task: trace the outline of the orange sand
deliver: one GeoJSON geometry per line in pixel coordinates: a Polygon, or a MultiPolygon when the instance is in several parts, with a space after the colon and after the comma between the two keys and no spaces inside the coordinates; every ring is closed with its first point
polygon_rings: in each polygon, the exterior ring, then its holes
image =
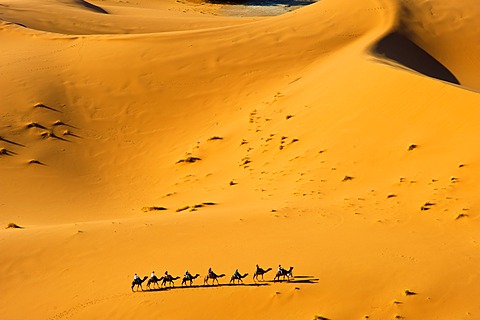
{"type": "Polygon", "coordinates": [[[325,0],[276,16],[235,16],[233,7],[196,2],[165,0],[94,0],[1,0],[0,5],[0,101],[0,173],[1,181],[0,214],[0,319],[313,319],[320,316],[330,319],[480,319],[479,197],[480,165],[480,8],[475,0],[364,0],[325,0]],[[181,277],[186,269],[202,276],[193,283],[200,286],[208,268],[227,275],[219,283],[226,284],[236,268],[250,275],[243,281],[251,285],[255,264],[275,269],[264,276],[271,281],[280,262],[284,267],[294,266],[294,281],[253,286],[204,287],[131,293],[132,274],[149,275],[152,270],[181,277]],[[11,222],[23,227],[3,229],[11,222]],[[149,206],[168,209],[148,211],[149,206]]]}

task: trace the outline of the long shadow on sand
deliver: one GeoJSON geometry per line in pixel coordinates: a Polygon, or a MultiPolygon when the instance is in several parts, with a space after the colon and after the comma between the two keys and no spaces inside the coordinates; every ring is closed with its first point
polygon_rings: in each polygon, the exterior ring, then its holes
{"type": "Polygon", "coordinates": [[[299,284],[297,283],[306,284],[314,284],[318,283],[318,279],[311,276],[297,276],[293,279],[289,280],[279,280],[275,281],[271,280],[266,280],[261,282],[253,283],[244,283],[236,284],[230,283],[214,285],[198,285],[186,286],[166,287],[145,289],[145,292],[166,291],[170,290],[193,289],[209,288],[226,287],[256,287],[269,286],[274,283],[286,283],[299,284]]]}
{"type": "Polygon", "coordinates": [[[0,137],[0,141],[3,141],[10,144],[22,147],[26,147],[25,145],[15,142],[11,140],[9,140],[1,136],[0,137]]]}
{"type": "Polygon", "coordinates": [[[249,284],[230,284],[208,285],[197,285],[187,286],[167,287],[146,289],[145,292],[152,291],[150,292],[157,291],[166,291],[170,290],[187,289],[211,288],[224,287],[254,287],[267,286],[270,284],[266,283],[253,283],[249,284]]]}
{"type": "Polygon", "coordinates": [[[275,280],[277,281],[271,280],[266,281],[264,282],[271,283],[298,283],[313,284],[318,283],[319,279],[318,278],[314,278],[310,276],[295,276],[295,278],[294,279],[286,280],[275,280]]]}
{"type": "Polygon", "coordinates": [[[77,3],[82,6],[94,12],[104,14],[108,14],[108,12],[104,9],[91,3],[84,0],[76,0],[77,3]]]}
{"type": "Polygon", "coordinates": [[[59,110],[54,108],[41,103],[36,103],[38,104],[34,105],[34,108],[40,108],[45,109],[56,112],[61,113],[63,113],[59,110]]]}

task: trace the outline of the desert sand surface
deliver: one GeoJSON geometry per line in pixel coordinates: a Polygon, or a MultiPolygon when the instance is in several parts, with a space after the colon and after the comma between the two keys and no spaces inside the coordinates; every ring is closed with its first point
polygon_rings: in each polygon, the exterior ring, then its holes
{"type": "Polygon", "coordinates": [[[480,9],[477,0],[323,0],[296,8],[284,2],[252,7],[172,0],[0,0],[0,290],[0,319],[332,319],[480,319],[480,202],[478,196],[480,173],[480,9]],[[181,277],[186,270],[200,275],[189,289],[176,280],[174,288],[137,291],[131,292],[132,275],[169,274],[181,277]],[[278,265],[294,267],[291,281],[272,282],[278,265]],[[224,276],[215,287],[202,285],[209,266],[224,276]],[[243,285],[227,285],[236,268],[247,274],[243,285]],[[252,278],[256,264],[271,269],[258,284],[252,278]]]}

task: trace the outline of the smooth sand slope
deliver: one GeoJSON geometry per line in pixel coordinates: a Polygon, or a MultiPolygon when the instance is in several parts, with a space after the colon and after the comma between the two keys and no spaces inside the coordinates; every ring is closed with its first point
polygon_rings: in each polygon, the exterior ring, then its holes
{"type": "Polygon", "coordinates": [[[0,227],[13,223],[25,228],[0,229],[1,273],[0,319],[316,319],[473,319],[480,318],[478,189],[480,157],[480,81],[480,9],[475,1],[325,0],[276,17],[247,17],[222,16],[224,6],[178,1],[115,1],[32,0],[26,1],[0,1],[0,95],[2,103],[0,110],[0,227]],[[146,275],[153,271],[181,276],[185,270],[202,275],[194,283],[199,286],[209,267],[227,276],[219,281],[225,285],[236,268],[250,275],[243,280],[250,285],[256,264],[275,269],[264,276],[271,281],[277,265],[294,266],[295,282],[237,286],[202,287],[133,293],[129,290],[133,274],[146,275]]]}

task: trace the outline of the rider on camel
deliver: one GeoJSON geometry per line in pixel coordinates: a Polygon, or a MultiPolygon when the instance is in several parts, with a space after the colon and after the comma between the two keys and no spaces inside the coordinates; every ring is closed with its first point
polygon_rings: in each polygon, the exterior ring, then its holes
{"type": "Polygon", "coordinates": [[[165,271],[165,279],[169,280],[173,277],[167,272],[169,271],[165,271]]]}
{"type": "Polygon", "coordinates": [[[240,279],[241,279],[241,276],[238,270],[239,269],[236,269],[234,275],[235,278],[240,279]]]}

